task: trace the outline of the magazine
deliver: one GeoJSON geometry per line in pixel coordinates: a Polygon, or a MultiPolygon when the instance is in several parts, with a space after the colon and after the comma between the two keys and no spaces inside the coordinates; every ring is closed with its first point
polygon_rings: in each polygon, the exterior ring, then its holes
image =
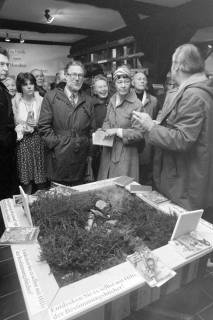
{"type": "Polygon", "coordinates": [[[38,240],[37,239],[39,232],[39,227],[8,227],[4,232],[1,238],[0,239],[0,245],[23,244],[28,243],[33,243],[38,240]]]}
{"type": "Polygon", "coordinates": [[[212,247],[211,243],[196,231],[192,231],[191,233],[183,235],[175,239],[170,241],[169,243],[173,245],[176,251],[186,259],[198,254],[206,252],[211,251],[212,247]]]}
{"type": "Polygon", "coordinates": [[[129,261],[143,277],[150,287],[159,287],[176,275],[176,272],[170,269],[162,262],[158,256],[154,255],[150,249],[146,246],[144,246],[140,248],[134,254],[127,256],[127,261],[129,261]]]}

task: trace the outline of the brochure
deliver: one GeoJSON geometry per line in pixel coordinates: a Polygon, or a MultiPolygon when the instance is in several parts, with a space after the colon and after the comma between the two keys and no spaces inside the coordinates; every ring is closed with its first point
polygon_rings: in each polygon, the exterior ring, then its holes
{"type": "Polygon", "coordinates": [[[143,192],[152,191],[152,187],[147,185],[133,184],[131,184],[130,187],[130,192],[133,193],[139,193],[143,192]]]}
{"type": "Polygon", "coordinates": [[[130,177],[126,176],[121,176],[114,180],[114,183],[122,187],[124,187],[128,185],[133,182],[134,179],[130,177]]]}
{"type": "Polygon", "coordinates": [[[146,246],[144,246],[140,248],[134,254],[127,256],[127,261],[129,261],[136,269],[139,272],[150,287],[159,287],[176,275],[176,272],[170,269],[162,262],[158,256],[154,255],[150,249],[146,246]]]}
{"type": "Polygon", "coordinates": [[[114,136],[108,137],[106,137],[106,135],[105,131],[101,130],[98,130],[92,134],[92,140],[94,145],[99,145],[104,146],[111,147],[113,146],[114,136]]]}
{"type": "Polygon", "coordinates": [[[1,238],[0,239],[0,245],[23,244],[28,243],[33,243],[38,240],[37,239],[39,232],[39,227],[8,227],[10,228],[6,228],[1,238]]]}
{"type": "Polygon", "coordinates": [[[175,250],[186,259],[198,254],[208,251],[211,251],[212,247],[211,243],[196,231],[192,231],[191,233],[183,235],[175,239],[170,241],[169,243],[173,245],[175,250]]]}

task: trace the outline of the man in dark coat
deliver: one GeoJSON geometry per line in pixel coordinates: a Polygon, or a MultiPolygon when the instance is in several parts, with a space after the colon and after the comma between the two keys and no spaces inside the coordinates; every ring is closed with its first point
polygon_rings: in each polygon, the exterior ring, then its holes
{"type": "Polygon", "coordinates": [[[67,82],[65,88],[56,88],[48,92],[45,96],[42,103],[39,124],[39,131],[48,149],[47,160],[47,164],[48,174],[50,181],[55,181],[63,184],[72,185],[82,184],[84,181],[86,166],[91,164],[91,135],[95,128],[94,110],[91,98],[80,91],[84,80],[84,67],[79,61],[72,61],[65,67],[65,71],[67,82]]]}
{"type": "Polygon", "coordinates": [[[11,197],[16,191],[17,186],[15,164],[15,156],[16,134],[14,128],[14,121],[12,109],[11,98],[9,93],[3,82],[6,78],[8,74],[9,60],[9,56],[6,50],[0,47],[0,200],[6,198],[11,197]]]}
{"type": "Polygon", "coordinates": [[[173,94],[170,99],[166,99],[158,122],[154,122],[147,113],[135,113],[133,117],[141,123],[143,129],[146,133],[146,138],[149,143],[155,146],[154,177],[156,188],[174,202],[188,210],[193,210],[203,208],[213,207],[213,110],[213,87],[211,82],[207,78],[204,72],[204,62],[197,48],[191,43],[178,47],[173,55],[172,68],[171,67],[172,76],[179,86],[177,92],[173,94]]]}

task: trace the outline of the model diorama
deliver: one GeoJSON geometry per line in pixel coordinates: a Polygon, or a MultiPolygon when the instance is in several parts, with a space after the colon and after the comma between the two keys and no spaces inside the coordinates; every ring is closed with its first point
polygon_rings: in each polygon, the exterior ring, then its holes
{"type": "Polygon", "coordinates": [[[41,247],[41,259],[47,261],[60,287],[111,267],[125,261],[127,256],[145,244],[151,249],[160,247],[168,243],[174,228],[177,219],[176,215],[167,215],[150,206],[137,197],[118,185],[111,185],[93,190],[80,192],[67,188],[66,192],[61,192],[60,188],[56,188],[51,191],[39,194],[37,199],[31,206],[31,212],[34,225],[40,227],[40,234],[38,239],[41,247]]]}

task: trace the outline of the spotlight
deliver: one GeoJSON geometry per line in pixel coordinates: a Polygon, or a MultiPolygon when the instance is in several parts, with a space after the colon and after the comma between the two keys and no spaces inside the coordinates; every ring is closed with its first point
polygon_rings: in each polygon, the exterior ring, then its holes
{"type": "Polygon", "coordinates": [[[208,46],[209,49],[212,49],[212,45],[210,43],[208,46]]]}
{"type": "Polygon", "coordinates": [[[8,33],[6,33],[5,42],[10,42],[11,41],[8,35],[8,33]]]}
{"type": "Polygon", "coordinates": [[[19,42],[22,43],[26,42],[25,41],[22,36],[21,33],[19,37],[19,42]]]}
{"type": "Polygon", "coordinates": [[[52,23],[55,17],[50,15],[50,10],[48,9],[46,9],[44,15],[47,21],[45,22],[50,23],[52,23]]]}

